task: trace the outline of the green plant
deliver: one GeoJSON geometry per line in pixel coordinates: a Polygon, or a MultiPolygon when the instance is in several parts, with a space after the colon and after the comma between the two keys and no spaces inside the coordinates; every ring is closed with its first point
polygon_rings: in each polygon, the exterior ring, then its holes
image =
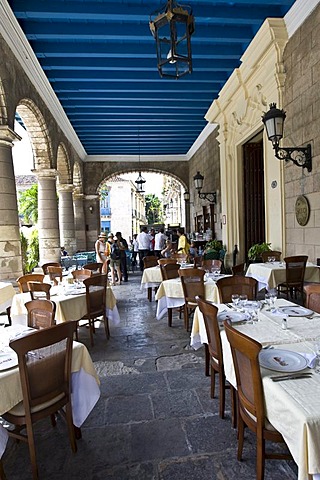
{"type": "Polygon", "coordinates": [[[26,274],[26,272],[27,274],[26,267],[28,260],[28,253],[27,255],[28,249],[28,241],[23,232],[20,232],[21,251],[22,259],[22,263],[23,273],[26,274]]]}
{"type": "Polygon", "coordinates": [[[270,251],[271,249],[271,243],[263,242],[262,243],[258,243],[251,246],[248,251],[248,256],[249,260],[256,261],[254,260],[259,260],[261,259],[261,255],[263,252],[270,251]]]}
{"type": "Polygon", "coordinates": [[[222,242],[220,240],[214,239],[206,243],[205,248],[205,259],[218,259],[223,260],[225,256],[226,250],[223,246],[222,242]]]}
{"type": "Polygon", "coordinates": [[[34,268],[38,265],[39,259],[39,245],[38,230],[34,229],[31,234],[29,240],[26,237],[21,231],[20,234],[21,246],[22,260],[23,270],[24,274],[32,272],[34,268]]]}

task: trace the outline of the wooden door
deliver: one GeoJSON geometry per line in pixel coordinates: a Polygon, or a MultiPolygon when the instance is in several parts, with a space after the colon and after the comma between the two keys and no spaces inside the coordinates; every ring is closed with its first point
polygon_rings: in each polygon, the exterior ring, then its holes
{"type": "Polygon", "coordinates": [[[265,207],[264,182],[263,143],[262,141],[254,143],[248,143],[244,145],[244,160],[243,164],[244,170],[244,218],[245,244],[246,253],[253,244],[265,241],[265,207]]]}

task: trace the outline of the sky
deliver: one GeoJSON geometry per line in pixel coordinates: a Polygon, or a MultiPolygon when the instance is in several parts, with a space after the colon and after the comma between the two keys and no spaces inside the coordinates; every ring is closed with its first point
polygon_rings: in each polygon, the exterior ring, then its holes
{"type": "MultiPolygon", "coordinates": [[[[33,155],[31,146],[27,132],[18,122],[15,122],[15,132],[22,137],[21,141],[14,142],[14,146],[12,152],[15,175],[28,175],[32,174],[33,164],[33,155]]],[[[162,175],[160,174],[144,172],[142,170],[142,176],[146,179],[145,190],[145,194],[154,194],[160,198],[163,187],[162,175]]],[[[137,177],[137,172],[133,173],[121,174],[121,177],[132,180],[134,182],[137,177]]]]}

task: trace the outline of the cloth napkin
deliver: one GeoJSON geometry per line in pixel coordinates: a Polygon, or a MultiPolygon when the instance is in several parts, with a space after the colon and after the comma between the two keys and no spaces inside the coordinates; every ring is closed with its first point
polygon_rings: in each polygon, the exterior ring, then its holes
{"type": "Polygon", "coordinates": [[[313,368],[315,367],[317,355],[313,353],[301,353],[299,352],[307,361],[308,362],[307,365],[309,368],[313,368]]]}

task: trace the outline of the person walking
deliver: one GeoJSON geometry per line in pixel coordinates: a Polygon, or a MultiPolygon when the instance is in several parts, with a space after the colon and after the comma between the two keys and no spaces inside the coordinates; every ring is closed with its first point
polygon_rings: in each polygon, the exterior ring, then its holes
{"type": "Polygon", "coordinates": [[[128,251],[128,245],[127,241],[123,238],[121,232],[116,232],[115,236],[118,242],[119,247],[120,251],[120,268],[122,276],[122,281],[124,282],[128,282],[127,260],[126,251],[127,249],[128,251]]]}
{"type": "Polygon", "coordinates": [[[137,239],[138,234],[134,234],[133,237],[132,243],[133,247],[132,256],[132,266],[135,267],[137,266],[137,258],[139,249],[139,245],[137,239]]]}
{"type": "Polygon", "coordinates": [[[121,283],[121,272],[120,265],[121,261],[120,254],[120,249],[119,242],[117,238],[114,238],[112,234],[109,234],[108,241],[110,245],[110,263],[111,279],[111,283],[113,286],[116,285],[120,285],[121,283]],[[116,274],[117,276],[117,282],[116,279],[116,274]]]}
{"type": "Polygon", "coordinates": [[[101,263],[103,264],[102,271],[103,273],[107,273],[107,257],[105,252],[106,246],[105,241],[106,243],[106,233],[102,232],[101,232],[96,242],[95,242],[96,262],[101,263]]]}
{"type": "Polygon", "coordinates": [[[157,257],[160,258],[161,254],[161,252],[165,247],[167,237],[164,233],[164,228],[160,228],[160,230],[155,236],[155,247],[154,252],[157,257]]]}
{"type": "Polygon", "coordinates": [[[143,259],[146,255],[147,257],[150,253],[150,237],[148,233],[147,232],[147,227],[143,226],[140,233],[137,238],[138,244],[139,262],[140,268],[141,273],[144,270],[143,259]]]}
{"type": "Polygon", "coordinates": [[[178,246],[177,253],[185,254],[188,255],[189,253],[189,249],[190,247],[187,239],[182,228],[178,228],[177,233],[179,238],[178,242],[178,246]]]}

